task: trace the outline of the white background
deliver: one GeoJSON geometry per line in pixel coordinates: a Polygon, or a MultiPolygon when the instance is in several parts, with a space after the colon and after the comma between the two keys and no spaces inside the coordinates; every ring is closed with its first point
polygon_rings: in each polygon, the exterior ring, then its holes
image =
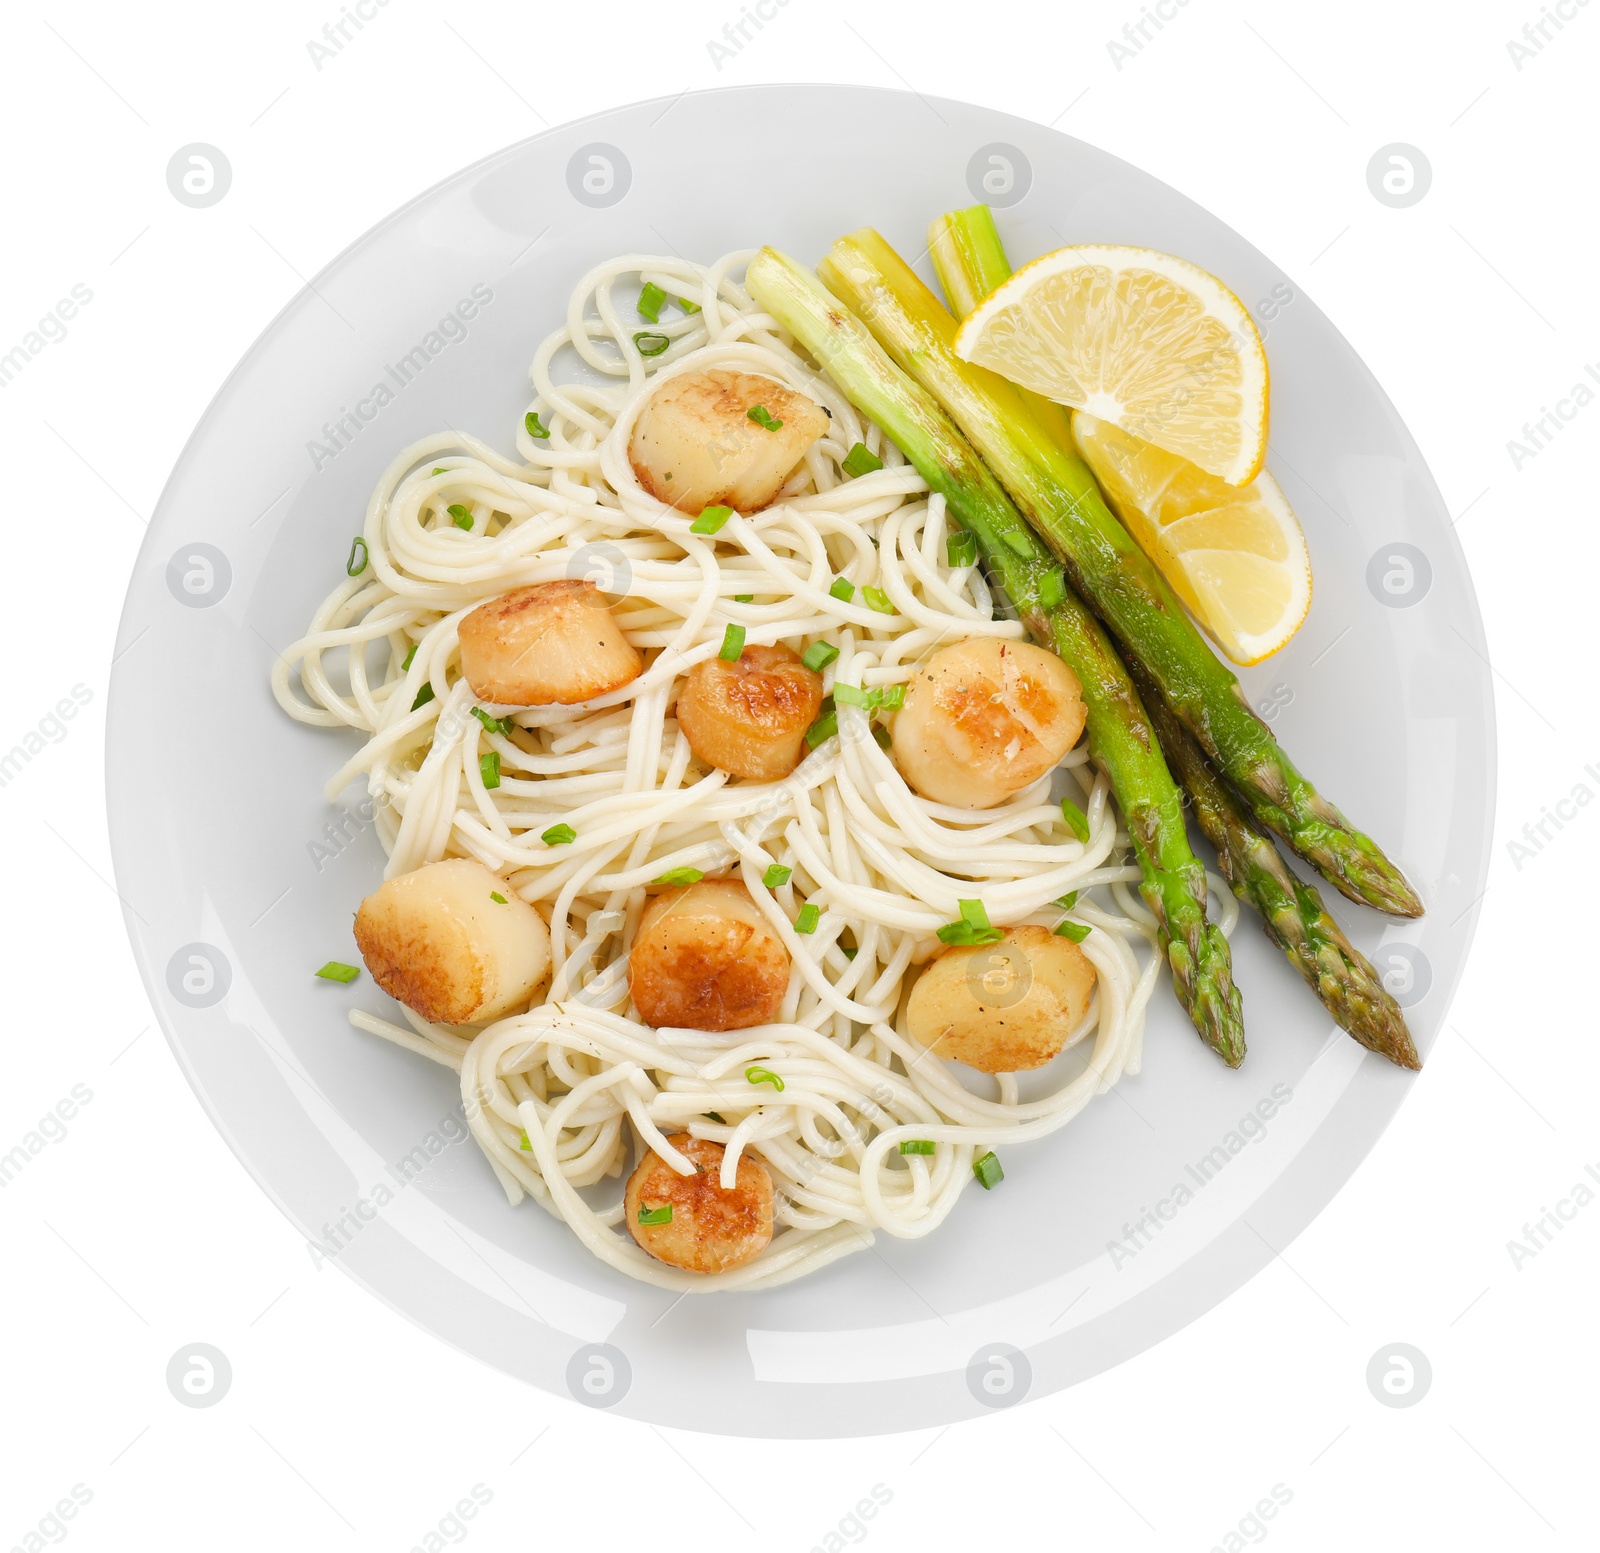
{"type": "Polygon", "coordinates": [[[0,792],[6,987],[0,1154],[80,1084],[93,1098],[1,1191],[5,1354],[0,1436],[0,1546],[341,1549],[418,1547],[476,1484],[493,1498],[445,1536],[489,1549],[624,1543],[807,1549],[862,1537],[882,1552],[974,1543],[1201,1550],[1263,1539],[1276,1548],[1591,1547],[1599,1202],[1518,1268],[1506,1246],[1600,1162],[1592,975],[1600,805],[1515,860],[1508,845],[1579,783],[1600,795],[1593,672],[1596,406],[1517,470],[1506,443],[1600,362],[1593,192],[1600,5],[1581,9],[1518,69],[1507,49],[1539,4],[1274,6],[1194,0],[1117,69],[1107,47],[1141,5],[1040,3],[968,8],[794,0],[719,69],[707,44],[740,15],[735,0],[599,7],[392,0],[319,71],[308,52],[337,2],[270,5],[48,5],[10,13],[0,132],[6,165],[0,354],[78,283],[94,300],[0,392],[7,536],[0,750],[18,742],[80,684],[91,704],[0,792]],[[595,110],[680,89],[769,80],[845,80],[965,98],[1050,123],[1132,161],[1202,202],[1266,252],[1333,317],[1394,398],[1430,461],[1475,571],[1496,674],[1501,739],[1495,857],[1472,966],[1425,1073],[1390,1131],[1324,1215],[1252,1283],[1169,1342],[1075,1390],[949,1430],[810,1445],[657,1431],[530,1390],[455,1354],[325,1267],[246,1176],[200,1111],[154,1026],[108,881],[101,736],[111,645],[126,578],[166,474],[223,376],[306,277],[415,192],[502,145],[595,110]],[[168,157],[194,140],[224,148],[235,182],[219,205],[189,210],[166,190],[168,157]],[[169,1356],[200,1340],[229,1356],[233,1387],[216,1408],[179,1407],[164,1383],[169,1356]],[[1417,206],[1389,210],[1367,191],[1368,158],[1395,140],[1424,149],[1434,185],[1417,206]],[[1381,1407],[1364,1381],[1373,1352],[1401,1341],[1432,1361],[1432,1390],[1413,1408],[1381,1407]],[[76,1483],[93,1496],[69,1522],[39,1524],[76,1483]],[[892,1496],[872,1521],[840,1523],[877,1483],[892,1496]],[[1293,1496],[1271,1521],[1240,1523],[1277,1484],[1293,1496]]]}

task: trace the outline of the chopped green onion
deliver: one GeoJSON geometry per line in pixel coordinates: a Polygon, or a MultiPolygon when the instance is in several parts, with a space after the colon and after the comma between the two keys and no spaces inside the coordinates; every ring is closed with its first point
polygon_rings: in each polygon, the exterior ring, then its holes
{"type": "Polygon", "coordinates": [[[690,532],[698,534],[716,534],[734,514],[733,509],[723,506],[706,507],[690,525],[690,532]]]}
{"type": "Polygon", "coordinates": [[[502,894],[496,891],[492,891],[490,897],[492,901],[498,904],[508,904],[508,898],[502,894]]]}
{"type": "Polygon", "coordinates": [[[363,536],[358,535],[353,539],[346,565],[347,575],[352,577],[360,575],[367,567],[369,559],[368,545],[363,536]],[[359,550],[359,565],[357,560],[359,550]]]}
{"type": "Polygon", "coordinates": [[[1070,910],[1076,903],[1080,893],[1075,890],[1055,900],[1053,904],[1064,910],[1070,910]]]}
{"type": "Polygon", "coordinates": [[[776,889],[786,884],[792,876],[792,868],[778,864],[772,864],[765,871],[762,881],[765,887],[769,889],[776,889]]]}
{"type": "Polygon", "coordinates": [[[424,683],[412,704],[411,710],[415,711],[435,699],[435,693],[431,681],[424,683]]]}
{"type": "Polygon", "coordinates": [[[899,1145],[899,1151],[901,1155],[921,1155],[930,1156],[936,1153],[936,1144],[930,1140],[909,1139],[902,1141],[899,1145]]]}
{"type": "Polygon", "coordinates": [[[876,612],[887,614],[894,614],[897,609],[885,591],[874,586],[867,586],[862,589],[863,596],[868,605],[876,612]]]}
{"type": "Polygon", "coordinates": [[[1016,554],[1025,559],[1032,559],[1036,553],[1032,539],[1028,535],[1016,530],[1008,530],[1003,536],[1005,542],[1016,554]]]}
{"type": "Polygon", "coordinates": [[[697,314],[702,311],[701,305],[680,297],[675,299],[680,309],[687,315],[697,314]]]}
{"type": "Polygon", "coordinates": [[[813,934],[820,920],[821,912],[819,907],[809,902],[802,906],[794,926],[795,932],[799,934],[813,934]]]}
{"type": "Polygon", "coordinates": [[[852,599],[856,590],[854,585],[842,576],[835,579],[829,590],[831,596],[841,601],[848,602],[852,599]]]}
{"type": "Polygon", "coordinates": [[[853,961],[859,952],[858,946],[851,946],[839,945],[840,950],[848,960],[853,961]]]}
{"type": "Polygon", "coordinates": [[[819,672],[839,657],[839,649],[823,641],[818,641],[811,644],[801,655],[801,660],[805,666],[815,672],[819,672]]]}
{"type": "Polygon", "coordinates": [[[513,726],[510,717],[498,718],[491,717],[482,707],[474,706],[471,710],[471,715],[478,719],[487,732],[509,735],[513,726]]]}
{"type": "Polygon", "coordinates": [[[347,984],[354,981],[360,974],[360,968],[335,961],[329,961],[314,974],[320,978],[347,984]]]}
{"type": "Polygon", "coordinates": [[[1043,576],[1039,586],[1039,597],[1041,605],[1048,610],[1062,603],[1066,596],[1066,586],[1061,572],[1052,570],[1043,576]]]}
{"type": "Polygon", "coordinates": [[[1091,932],[1090,926],[1073,922],[1069,920],[1063,920],[1054,930],[1055,935],[1064,937],[1075,943],[1081,944],[1091,932]]]}
{"type": "Polygon", "coordinates": [[[842,682],[836,682],[833,693],[836,701],[840,703],[870,709],[876,706],[880,698],[879,692],[856,687],[842,682]]]}
{"type": "Polygon", "coordinates": [[[452,504],[446,509],[456,527],[470,531],[473,526],[473,517],[470,511],[466,506],[459,504],[452,504]]]}
{"type": "Polygon", "coordinates": [[[669,348],[671,341],[667,335],[655,332],[644,331],[633,333],[633,341],[640,355],[647,358],[652,358],[662,355],[669,348]]]}
{"type": "Polygon", "coordinates": [[[861,442],[857,442],[852,447],[842,462],[841,466],[845,473],[853,478],[884,468],[882,460],[877,457],[861,442]]]}
{"type": "Polygon", "coordinates": [[[698,882],[704,878],[703,871],[692,867],[680,867],[668,871],[654,880],[655,883],[671,886],[686,886],[698,882]]]}
{"type": "Polygon", "coordinates": [[[486,789],[495,789],[501,785],[500,756],[498,751],[489,751],[480,756],[479,766],[482,783],[486,789]]]}
{"type": "Polygon", "coordinates": [[[415,657],[419,644],[414,642],[410,647],[406,655],[401,664],[401,668],[403,672],[409,669],[415,657]]]}
{"type": "Polygon", "coordinates": [[[528,1134],[525,1129],[520,1136],[519,1149],[526,1151],[532,1151],[532,1145],[528,1134]]]}
{"type": "Polygon", "coordinates": [[[1003,937],[1002,931],[991,926],[982,901],[961,899],[958,903],[961,920],[939,927],[936,934],[942,942],[951,945],[972,946],[995,942],[1003,937]]]}
{"type": "Polygon", "coordinates": [[[902,683],[883,688],[880,704],[884,710],[898,710],[903,707],[905,696],[906,686],[902,683]]]}
{"type": "Polygon", "coordinates": [[[437,476],[448,471],[444,466],[439,466],[432,469],[430,477],[437,476]]]}
{"type": "Polygon", "coordinates": [[[727,1125],[725,1118],[720,1113],[714,1112],[708,1112],[706,1113],[701,1113],[705,1118],[713,1121],[721,1125],[727,1125]]]}
{"type": "Polygon", "coordinates": [[[754,598],[754,594],[741,594],[733,596],[735,602],[743,604],[748,604],[753,602],[754,598]]]}
{"type": "Polygon", "coordinates": [[[738,661],[743,652],[746,636],[746,628],[742,625],[729,623],[726,627],[723,642],[718,654],[719,659],[730,662],[738,661]]]}
{"type": "Polygon", "coordinates": [[[747,412],[747,418],[771,432],[777,432],[784,424],[782,420],[773,418],[767,408],[763,405],[754,405],[747,412]]]}
{"type": "Polygon", "coordinates": [[[838,733],[837,710],[830,708],[806,730],[805,738],[808,748],[815,749],[821,744],[838,733]]]}
{"type": "Polygon", "coordinates": [[[553,846],[569,844],[576,839],[577,833],[571,826],[565,823],[561,823],[547,829],[541,833],[541,840],[548,846],[553,846]]]}
{"type": "Polygon", "coordinates": [[[637,1214],[637,1221],[642,1225],[653,1225],[672,1223],[673,1211],[671,1204],[667,1204],[657,1208],[649,1208],[641,1207],[637,1214]]]}
{"type": "Polygon", "coordinates": [[[1090,838],[1090,829],[1086,816],[1070,799],[1062,798],[1061,809],[1065,823],[1080,842],[1087,843],[1090,838]]]}
{"type": "Polygon", "coordinates": [[[976,565],[978,553],[978,544],[976,535],[966,530],[959,530],[948,535],[946,548],[948,565],[953,568],[976,565]]]}
{"type": "Polygon", "coordinates": [[[545,440],[551,436],[548,428],[544,427],[538,414],[530,411],[525,416],[525,428],[529,436],[535,439],[545,440]]]}
{"type": "Polygon", "coordinates": [[[873,738],[881,748],[887,751],[891,748],[892,738],[887,728],[880,724],[874,723],[872,730],[873,738]]]}
{"type": "Polygon", "coordinates": [[[980,1184],[987,1190],[992,1190],[994,1186],[1004,1179],[1004,1172],[995,1154],[991,1150],[973,1162],[973,1172],[980,1184]]]}
{"type": "Polygon", "coordinates": [[[747,1082],[753,1085],[770,1084],[779,1092],[783,1091],[785,1087],[784,1081],[781,1076],[769,1069],[761,1066],[750,1066],[745,1071],[745,1077],[747,1082]]]}
{"type": "Polygon", "coordinates": [[[653,282],[647,282],[641,290],[636,306],[639,316],[651,323],[659,323],[661,306],[667,299],[667,293],[659,286],[653,282]]]}

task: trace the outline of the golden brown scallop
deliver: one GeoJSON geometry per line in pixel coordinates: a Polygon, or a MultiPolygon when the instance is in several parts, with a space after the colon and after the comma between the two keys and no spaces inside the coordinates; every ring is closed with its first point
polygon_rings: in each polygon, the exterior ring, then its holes
{"type": "Polygon", "coordinates": [[[664,890],[646,905],[629,957],[629,988],[642,1020],[651,1025],[722,1031],[746,1028],[776,1020],[789,981],[790,963],[788,952],[739,881],[706,880],[664,890]]]}
{"type": "Polygon", "coordinates": [[[457,858],[434,862],[385,882],[362,902],[353,924],[357,945],[371,974],[383,990],[430,1021],[451,1024],[492,1020],[527,1002],[550,968],[551,952],[548,928],[533,907],[507,888],[506,882],[476,860],[457,858]]]}
{"type": "Polygon", "coordinates": [[[911,1038],[941,1055],[988,1073],[1017,1072],[1041,1067],[1058,1054],[1086,1014],[1096,982],[1096,970],[1078,944],[1037,925],[1008,928],[1000,941],[988,945],[948,948],[922,970],[906,1005],[906,1029],[911,1038]]]}
{"type": "Polygon", "coordinates": [[[695,515],[708,506],[725,505],[746,514],[770,503],[808,449],[828,429],[829,417],[815,402],[771,378],[724,368],[676,375],[658,386],[638,415],[629,443],[629,460],[642,486],[663,502],[695,515]]]}
{"type": "Polygon", "coordinates": [[[896,764],[910,786],[925,798],[945,805],[981,809],[1001,803],[1057,766],[1081,736],[1086,714],[1077,677],[1057,655],[1029,644],[973,637],[940,650],[919,667],[907,686],[903,708],[893,717],[892,746],[896,764]]]}
{"type": "Polygon", "coordinates": [[[703,761],[734,776],[776,782],[794,770],[804,754],[804,734],[815,720],[823,698],[823,681],[788,646],[746,646],[737,662],[714,657],[693,666],[677,699],[677,720],[695,754],[703,761]]]}
{"type": "Polygon", "coordinates": [[[460,621],[459,632],[462,673],[476,696],[489,703],[516,706],[581,703],[630,683],[643,670],[642,656],[623,634],[595,583],[582,579],[563,579],[515,590],[480,605],[460,621]]]}
{"type": "Polygon", "coordinates": [[[694,1175],[681,1176],[657,1154],[649,1152],[630,1176],[625,1191],[625,1224],[636,1243],[652,1257],[683,1270],[707,1274],[725,1272],[748,1262],[771,1242],[774,1222],[774,1190],[768,1170],[747,1151],[740,1155],[734,1189],[725,1192],[718,1182],[725,1151],[720,1143],[677,1134],[667,1140],[698,1167],[694,1175]]]}

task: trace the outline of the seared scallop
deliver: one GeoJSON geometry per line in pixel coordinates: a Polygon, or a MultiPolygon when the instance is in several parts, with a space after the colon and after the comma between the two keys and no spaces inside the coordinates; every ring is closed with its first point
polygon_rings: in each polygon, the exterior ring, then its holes
{"type": "Polygon", "coordinates": [[[515,590],[482,604],[462,619],[459,630],[462,673],[474,693],[485,702],[516,706],[581,703],[628,684],[642,672],[643,658],[621,631],[595,584],[585,579],[564,579],[515,590]]]}
{"type": "Polygon", "coordinates": [[[548,929],[534,908],[506,888],[506,882],[476,860],[457,858],[435,862],[389,880],[362,902],[355,919],[354,936],[368,969],[383,990],[430,1021],[451,1024],[492,1020],[527,1002],[549,969],[552,954],[548,929]]]}
{"type": "Polygon", "coordinates": [[[642,1019],[650,1025],[726,1031],[768,1023],[777,1017],[789,981],[789,953],[739,881],[706,880],[661,891],[645,907],[629,956],[629,988],[642,1019]]]}
{"type": "Polygon", "coordinates": [[[680,1134],[667,1140],[697,1166],[694,1174],[682,1176],[654,1152],[648,1153],[631,1175],[625,1190],[625,1223],[636,1243],[652,1257],[683,1270],[706,1274],[724,1272],[747,1263],[770,1243],[774,1229],[774,1190],[767,1168],[747,1152],[740,1154],[734,1189],[725,1192],[718,1181],[725,1152],[721,1144],[680,1134]]]}
{"type": "Polygon", "coordinates": [[[1096,970],[1078,944],[1036,925],[1010,928],[999,941],[985,945],[947,949],[923,969],[906,1005],[906,1029],[911,1038],[935,1053],[988,1073],[1016,1072],[1041,1067],[1057,1055],[1086,1015],[1096,982],[1096,970]]]}
{"type": "Polygon", "coordinates": [[[779,780],[794,770],[804,753],[804,734],[815,720],[823,698],[823,678],[805,666],[797,653],[783,645],[745,647],[738,660],[730,663],[717,656],[693,666],[677,699],[677,720],[695,754],[703,761],[734,776],[765,781],[779,780]]]}
{"type": "Polygon", "coordinates": [[[998,805],[1054,768],[1076,743],[1083,730],[1086,715],[1077,678],[1058,656],[1034,645],[974,637],[938,651],[921,666],[908,683],[903,707],[894,718],[892,746],[897,766],[911,787],[924,797],[946,805],[978,809],[998,805]]]}
{"type": "Polygon", "coordinates": [[[636,419],[629,445],[630,462],[641,484],[660,500],[695,515],[708,506],[725,505],[745,513],[769,504],[809,448],[828,429],[828,415],[811,400],[771,378],[722,368],[673,376],[655,390],[636,419]]]}

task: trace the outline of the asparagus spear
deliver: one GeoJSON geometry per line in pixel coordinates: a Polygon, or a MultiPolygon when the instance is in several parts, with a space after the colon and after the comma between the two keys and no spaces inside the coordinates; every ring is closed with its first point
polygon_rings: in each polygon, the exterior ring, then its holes
{"type": "Polygon", "coordinates": [[[1204,1040],[1232,1067],[1244,1059],[1242,1020],[1226,939],[1206,918],[1205,874],[1189,845],[1179,796],[1131,680],[1104,631],[1067,585],[1060,566],[1023,521],[992,474],[935,402],[884,354],[864,325],[805,268],[772,248],[764,248],[748,266],[745,285],[753,297],[806,347],[858,408],[884,429],[963,526],[974,535],[987,568],[1013,601],[1027,630],[1066,660],[1082,684],[1091,754],[1110,776],[1141,869],[1141,894],[1155,918],[1178,996],[1204,1040]]]}
{"type": "MultiPolygon", "coordinates": [[[[932,392],[987,461],[1024,514],[1066,565],[1069,578],[1130,654],[1142,662],[1172,708],[1244,798],[1256,819],[1281,836],[1347,896],[1401,916],[1419,916],[1424,908],[1401,874],[1368,837],[1353,828],[1296,768],[1246,702],[1234,675],[1209,648],[1162,576],[1105,505],[1091,474],[1063,435],[1063,412],[988,371],[954,356],[956,321],[878,233],[865,229],[839,242],[821,268],[826,282],[866,320],[896,361],[932,392]]],[[[988,293],[1010,273],[985,206],[936,221],[929,245],[952,299],[959,308],[988,293]]]]}
{"type": "Polygon", "coordinates": [[[1275,942],[1343,1029],[1361,1044],[1404,1068],[1419,1069],[1421,1064],[1400,1009],[1371,963],[1352,945],[1326,909],[1317,890],[1291,873],[1269,837],[1257,828],[1209,764],[1202,750],[1136,668],[1133,673],[1169,764],[1187,792],[1199,827],[1216,848],[1221,871],[1236,897],[1260,912],[1268,939],[1275,942]]]}

